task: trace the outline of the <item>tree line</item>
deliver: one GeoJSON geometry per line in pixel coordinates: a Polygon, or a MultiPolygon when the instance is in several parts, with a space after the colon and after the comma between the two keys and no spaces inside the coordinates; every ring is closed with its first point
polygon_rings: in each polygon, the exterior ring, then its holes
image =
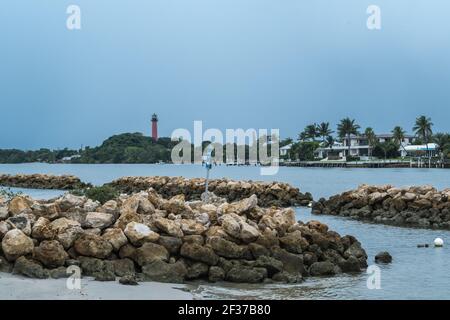
{"type": "MultiPolygon", "coordinates": [[[[337,124],[336,133],[335,137],[329,122],[315,123],[307,125],[298,135],[296,143],[290,138],[284,139],[281,143],[282,146],[292,144],[289,154],[289,159],[296,159],[304,161],[315,160],[315,151],[320,147],[332,149],[336,142],[346,142],[347,148],[347,155],[349,155],[351,147],[350,140],[352,135],[357,135],[367,140],[369,157],[390,158],[395,158],[401,155],[399,151],[406,136],[406,131],[400,126],[396,126],[391,130],[392,138],[387,141],[380,142],[377,135],[372,127],[368,127],[363,130],[356,120],[346,117],[337,124]]],[[[422,144],[437,143],[438,147],[438,151],[442,158],[450,159],[450,137],[449,133],[433,132],[433,123],[429,117],[423,115],[417,117],[412,129],[414,133],[413,144],[419,145],[422,144]]]]}

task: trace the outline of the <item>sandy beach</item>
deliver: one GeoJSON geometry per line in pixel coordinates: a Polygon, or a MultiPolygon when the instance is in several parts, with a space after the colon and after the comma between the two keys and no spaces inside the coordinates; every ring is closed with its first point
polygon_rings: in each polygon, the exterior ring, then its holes
{"type": "Polygon", "coordinates": [[[192,294],[183,290],[187,287],[184,285],[153,282],[143,282],[136,286],[128,286],[119,284],[119,282],[104,282],[94,281],[92,278],[86,277],[81,278],[81,289],[68,290],[66,284],[66,279],[32,279],[6,273],[0,273],[0,300],[33,300],[33,299],[46,300],[105,300],[111,299],[120,300],[124,299],[131,300],[193,300],[192,294]]]}

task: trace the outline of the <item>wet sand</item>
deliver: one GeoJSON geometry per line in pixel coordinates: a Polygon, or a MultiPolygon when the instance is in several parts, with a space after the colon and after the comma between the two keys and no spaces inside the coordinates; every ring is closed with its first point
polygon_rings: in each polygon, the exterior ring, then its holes
{"type": "Polygon", "coordinates": [[[153,282],[143,282],[136,286],[123,285],[118,282],[101,282],[85,277],[81,279],[81,289],[68,289],[66,285],[66,279],[32,279],[16,275],[5,273],[0,273],[0,300],[30,300],[34,299],[47,300],[105,300],[111,299],[122,300],[192,300],[194,296],[187,291],[185,285],[153,282]]]}

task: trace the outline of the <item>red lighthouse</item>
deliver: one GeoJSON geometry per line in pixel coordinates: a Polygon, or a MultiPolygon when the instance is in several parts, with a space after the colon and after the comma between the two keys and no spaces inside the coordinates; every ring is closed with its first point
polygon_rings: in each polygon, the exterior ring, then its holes
{"type": "Polygon", "coordinates": [[[156,114],[153,114],[152,117],[151,121],[152,123],[152,139],[156,142],[158,139],[158,128],[157,126],[158,118],[156,114]]]}

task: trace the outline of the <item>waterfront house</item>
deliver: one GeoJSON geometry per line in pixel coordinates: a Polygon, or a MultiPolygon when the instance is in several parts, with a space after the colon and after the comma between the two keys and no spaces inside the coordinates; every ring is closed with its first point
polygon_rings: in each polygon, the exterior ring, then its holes
{"type": "MultiPolygon", "coordinates": [[[[351,135],[349,139],[343,139],[342,143],[336,144],[331,147],[321,147],[317,149],[315,153],[318,158],[330,158],[337,159],[335,158],[343,159],[349,155],[353,157],[358,157],[362,160],[368,159],[369,155],[369,149],[374,147],[369,145],[368,138],[364,135],[351,135]],[[349,152],[349,143],[350,145],[350,155],[349,152]]],[[[400,147],[399,146],[399,151],[402,157],[404,157],[408,154],[404,147],[411,145],[413,140],[414,136],[410,135],[405,135],[400,147]]],[[[382,143],[392,141],[394,138],[392,134],[380,134],[375,136],[379,143],[382,143]]]]}

